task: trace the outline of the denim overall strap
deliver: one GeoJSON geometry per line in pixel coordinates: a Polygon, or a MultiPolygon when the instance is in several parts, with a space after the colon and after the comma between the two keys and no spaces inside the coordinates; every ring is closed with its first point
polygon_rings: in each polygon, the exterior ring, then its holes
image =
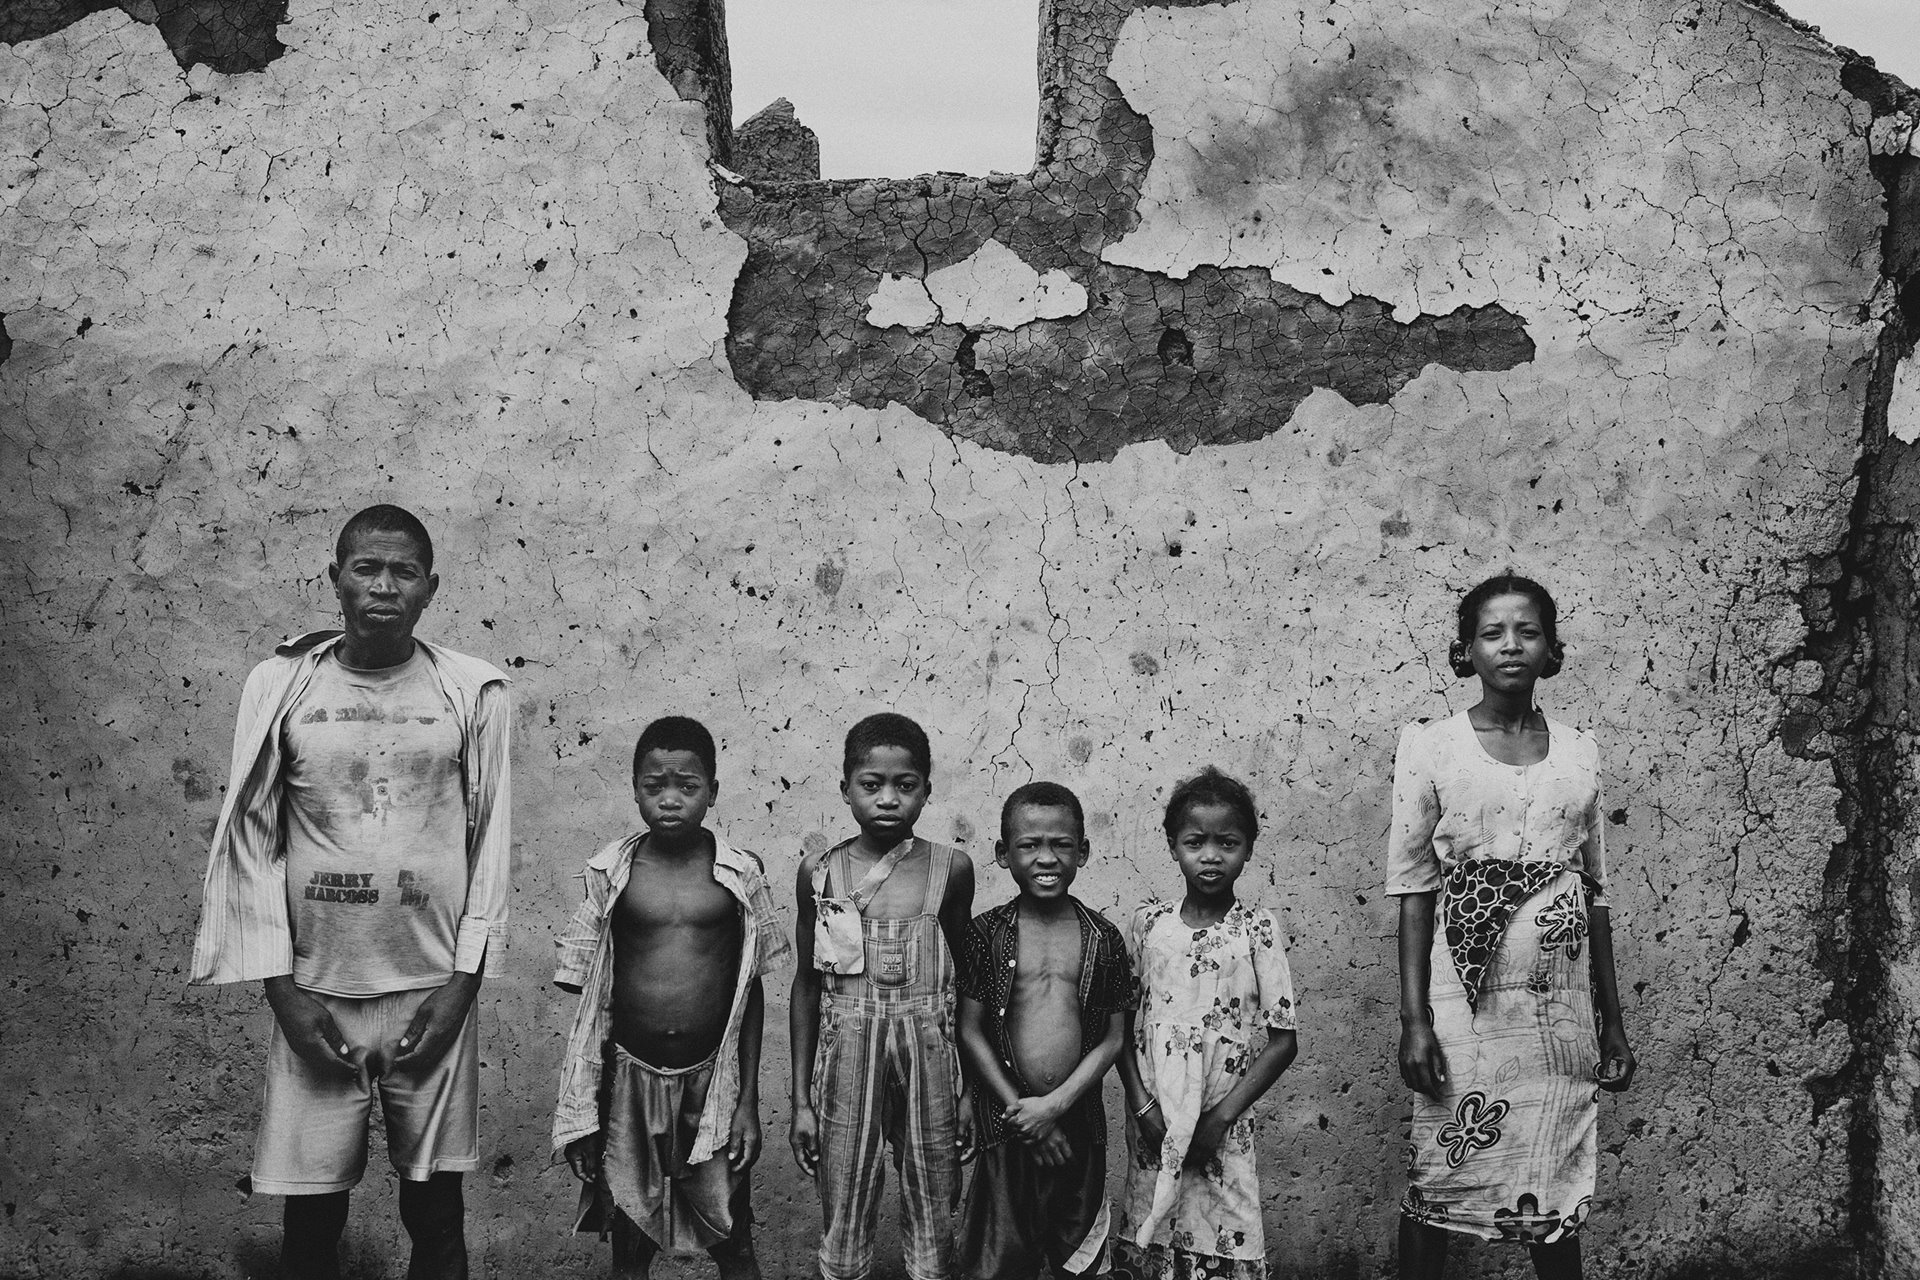
{"type": "MultiPolygon", "coordinates": [[[[959,1072],[952,1031],[953,961],[938,918],[955,854],[941,845],[928,847],[928,885],[920,913],[900,919],[861,919],[865,973],[828,976],[823,984],[813,1101],[821,1123],[821,1165],[818,1179],[825,1225],[817,1258],[823,1280],[862,1280],[870,1273],[887,1147],[893,1149],[899,1170],[904,1211],[903,1252],[908,1280],[949,1280],[953,1266],[952,1217],[961,1187],[957,1156],[959,1072]]],[[[848,868],[843,860],[834,872],[844,884],[848,868]]]]}

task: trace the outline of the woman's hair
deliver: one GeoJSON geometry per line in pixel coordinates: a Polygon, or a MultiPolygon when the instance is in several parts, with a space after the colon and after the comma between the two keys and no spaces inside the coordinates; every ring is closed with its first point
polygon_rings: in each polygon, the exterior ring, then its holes
{"type": "Polygon", "coordinates": [[[1458,605],[1457,635],[1449,651],[1450,664],[1455,674],[1464,678],[1475,673],[1466,651],[1478,627],[1481,612],[1490,601],[1504,595],[1518,595],[1530,599],[1538,609],[1548,648],[1548,659],[1542,678],[1558,675],[1564,663],[1564,650],[1557,634],[1557,607],[1550,593],[1539,583],[1509,570],[1484,580],[1464,594],[1458,605]]]}
{"type": "Polygon", "coordinates": [[[1193,807],[1200,805],[1220,805],[1232,810],[1250,845],[1257,840],[1259,826],[1255,802],[1249,790],[1243,783],[1209,765],[1198,774],[1177,784],[1168,800],[1162,825],[1170,843],[1175,837],[1180,825],[1193,807]]]}

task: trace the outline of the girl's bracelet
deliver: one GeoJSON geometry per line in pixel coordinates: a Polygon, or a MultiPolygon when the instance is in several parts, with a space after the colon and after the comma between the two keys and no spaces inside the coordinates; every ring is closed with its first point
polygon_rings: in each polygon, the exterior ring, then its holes
{"type": "Polygon", "coordinates": [[[1135,1119],[1143,1119],[1147,1113],[1159,1105],[1157,1098],[1150,1098],[1148,1102],[1134,1112],[1135,1119]]]}

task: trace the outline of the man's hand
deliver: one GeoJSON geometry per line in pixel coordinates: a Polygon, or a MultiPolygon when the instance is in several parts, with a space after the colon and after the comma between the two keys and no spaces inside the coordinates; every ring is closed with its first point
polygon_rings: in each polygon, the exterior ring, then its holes
{"type": "Polygon", "coordinates": [[[1208,1109],[1200,1116],[1183,1161],[1183,1168],[1203,1173],[1217,1165],[1219,1148],[1224,1141],[1230,1124],[1216,1109],[1208,1109]]]}
{"type": "Polygon", "coordinates": [[[1422,1018],[1414,1021],[1403,1021],[1399,1052],[1399,1065],[1403,1080],[1411,1089],[1438,1101],[1448,1078],[1444,1052],[1430,1022],[1422,1018]]]}
{"type": "Polygon", "coordinates": [[[729,1169],[736,1173],[744,1172],[756,1162],[762,1150],[762,1134],[757,1112],[757,1101],[748,1099],[743,1095],[733,1114],[726,1154],[729,1169]]]}
{"type": "Polygon", "coordinates": [[[1048,1135],[1055,1132],[1064,1109],[1052,1103],[1048,1097],[1026,1096],[1007,1106],[1003,1112],[1004,1121],[1024,1143],[1037,1144],[1048,1135]]]}
{"type": "Polygon", "coordinates": [[[814,1110],[810,1105],[802,1103],[795,1106],[790,1133],[790,1145],[797,1163],[808,1179],[817,1176],[820,1160],[818,1120],[814,1110]]]}
{"type": "Polygon", "coordinates": [[[600,1176],[604,1146],[604,1133],[596,1132],[572,1140],[564,1148],[565,1157],[574,1176],[583,1183],[592,1184],[597,1182],[600,1176]]]}
{"type": "Polygon", "coordinates": [[[1623,1092],[1629,1088],[1637,1066],[1637,1061],[1630,1048],[1623,1026],[1615,1023],[1603,1027],[1599,1042],[1600,1061],[1596,1079],[1601,1089],[1611,1092],[1623,1092]]]}
{"type": "Polygon", "coordinates": [[[455,972],[446,984],[436,990],[420,1005],[398,1043],[398,1052],[387,1068],[394,1072],[425,1072],[443,1060],[463,1027],[480,984],[478,974],[455,972]]]}
{"type": "Polygon", "coordinates": [[[354,1073],[360,1069],[353,1053],[328,1010],[320,1001],[296,986],[290,974],[265,979],[265,993],[280,1029],[290,1048],[303,1060],[324,1070],[354,1073]]]}

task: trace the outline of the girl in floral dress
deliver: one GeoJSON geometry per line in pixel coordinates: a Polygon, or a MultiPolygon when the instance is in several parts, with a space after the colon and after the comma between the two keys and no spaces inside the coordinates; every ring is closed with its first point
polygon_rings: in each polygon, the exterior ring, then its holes
{"type": "Polygon", "coordinates": [[[1170,849],[1187,885],[1180,902],[1147,902],[1133,917],[1127,941],[1142,988],[1141,1006],[1127,1015],[1129,1045],[1120,1062],[1130,1112],[1128,1173],[1115,1235],[1113,1275],[1119,1280],[1265,1280],[1265,1256],[1260,1197],[1248,1111],[1294,1059],[1297,1051],[1293,991],[1280,931],[1271,911],[1238,902],[1233,889],[1259,834],[1254,801],[1244,785],[1211,768],[1175,787],[1163,818],[1170,849]]]}
{"type": "Polygon", "coordinates": [[[1465,713],[1404,729],[1396,756],[1386,892],[1400,899],[1401,1074],[1416,1094],[1409,1150],[1409,1184],[1399,1223],[1399,1275],[1407,1280],[1439,1280],[1450,1240],[1462,1236],[1525,1243],[1543,1280],[1580,1280],[1579,1229],[1586,1219],[1595,1183],[1598,1090],[1625,1090],[1636,1066],[1622,1024],[1613,962],[1595,745],[1591,736],[1545,716],[1533,703],[1535,684],[1559,671],[1563,658],[1551,595],[1529,579],[1504,574],[1476,586],[1461,602],[1451,662],[1456,675],[1480,677],[1483,698],[1465,713]]]}

